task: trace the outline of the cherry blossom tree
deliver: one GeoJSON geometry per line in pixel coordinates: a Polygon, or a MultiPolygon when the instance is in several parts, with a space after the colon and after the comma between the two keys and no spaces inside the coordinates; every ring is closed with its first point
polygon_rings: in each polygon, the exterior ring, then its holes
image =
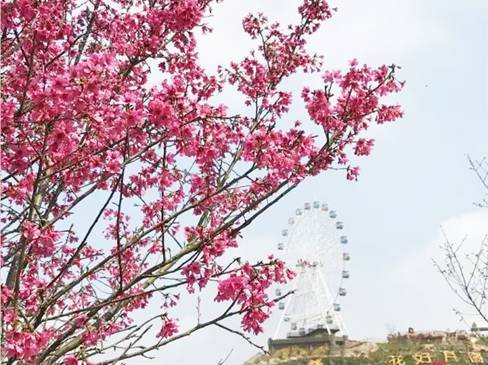
{"type": "Polygon", "coordinates": [[[361,135],[370,125],[394,121],[403,115],[399,106],[386,103],[383,97],[401,90],[403,84],[395,79],[395,65],[374,68],[352,61],[346,71],[324,71],[321,57],[306,51],[306,41],[333,13],[324,0],[303,0],[298,9],[299,23],[283,27],[261,14],[247,16],[242,23],[244,31],[256,42],[246,58],[221,66],[211,75],[198,64],[197,38],[212,30],[204,21],[214,5],[211,0],[2,0],[1,80],[2,136],[2,364],[111,364],[146,354],[205,327],[217,325],[246,337],[245,332],[259,333],[277,299],[268,293],[272,283],[285,283],[294,274],[273,256],[251,263],[232,255],[244,228],[308,177],[338,167],[347,171],[347,179],[355,180],[360,170],[348,162],[351,155],[369,155],[374,142],[361,135]],[[180,299],[204,290],[224,307],[221,314],[185,329],[177,323],[180,299]],[[297,72],[319,73],[324,84],[317,90],[304,87],[298,98],[309,113],[296,122],[286,119],[294,96],[282,86],[284,80],[297,72]],[[218,99],[225,87],[244,101],[239,113],[232,113],[218,99]],[[161,311],[147,315],[143,322],[133,316],[154,301],[161,311]],[[234,331],[221,323],[231,316],[241,317],[242,328],[234,331]],[[157,72],[163,80],[153,87],[147,80],[157,72]]]}

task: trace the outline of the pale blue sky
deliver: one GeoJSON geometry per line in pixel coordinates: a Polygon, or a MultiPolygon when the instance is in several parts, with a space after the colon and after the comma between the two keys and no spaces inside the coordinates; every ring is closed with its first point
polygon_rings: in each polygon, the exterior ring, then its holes
{"type": "MultiPolygon", "coordinates": [[[[326,201],[337,210],[345,224],[351,244],[350,251],[353,257],[350,267],[349,295],[343,305],[343,316],[353,338],[384,338],[389,326],[403,331],[409,326],[420,329],[440,329],[462,327],[451,309],[460,305],[431,265],[431,259],[439,254],[439,228],[442,223],[450,235],[456,239],[468,233],[468,243],[474,245],[482,235],[488,233],[488,213],[474,207],[472,203],[482,197],[482,189],[468,170],[465,154],[479,157],[488,155],[488,51],[487,47],[488,0],[368,0],[330,1],[340,10],[313,39],[310,47],[326,56],[326,65],[331,68],[343,67],[353,56],[368,64],[393,63],[403,66],[399,76],[407,81],[404,92],[396,98],[403,106],[406,114],[403,120],[372,130],[371,135],[377,139],[373,155],[359,161],[362,171],[359,182],[347,182],[341,172],[334,172],[309,180],[256,221],[253,227],[244,232],[240,253],[245,257],[258,257],[273,251],[289,215],[306,201],[326,201]]],[[[242,33],[239,20],[250,10],[263,10],[272,18],[292,21],[296,2],[281,0],[251,1],[228,0],[214,7],[215,17],[208,21],[215,26],[215,32],[203,40],[201,47],[202,60],[207,67],[237,59],[245,55],[251,44],[242,33]]],[[[256,352],[246,342],[219,329],[209,329],[165,348],[155,355],[157,360],[130,360],[130,364],[216,364],[232,350],[226,364],[239,364],[256,352]]],[[[266,325],[266,334],[255,339],[263,345],[274,330],[277,321],[275,315],[266,325]]],[[[189,322],[194,314],[190,304],[182,307],[182,324],[189,322]]],[[[297,92],[303,78],[289,80],[288,86],[297,92]]],[[[298,106],[289,119],[299,119],[303,112],[298,106]]]]}

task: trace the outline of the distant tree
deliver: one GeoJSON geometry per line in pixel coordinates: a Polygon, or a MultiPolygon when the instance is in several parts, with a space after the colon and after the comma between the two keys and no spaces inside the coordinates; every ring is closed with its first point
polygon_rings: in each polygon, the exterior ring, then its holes
{"type": "MultiPolygon", "coordinates": [[[[451,289],[462,301],[475,310],[476,314],[488,325],[488,310],[487,306],[488,292],[488,221],[486,227],[487,233],[480,243],[479,249],[475,252],[465,252],[464,247],[465,239],[460,242],[452,242],[443,230],[444,242],[442,246],[445,253],[443,263],[435,262],[434,264],[443,276],[451,289]]],[[[474,204],[477,206],[484,209],[488,208],[488,162],[486,158],[479,160],[473,160],[469,155],[467,158],[470,169],[479,181],[485,196],[480,201],[474,204]]],[[[462,312],[457,312],[462,317],[462,312]]]]}
{"type": "Polygon", "coordinates": [[[276,299],[267,294],[270,285],[287,281],[294,274],[272,255],[252,264],[231,254],[244,228],[308,177],[339,166],[347,171],[347,179],[355,179],[360,171],[348,163],[348,155],[368,155],[374,142],[361,134],[368,126],[396,120],[402,113],[398,105],[383,104],[383,97],[401,90],[403,84],[395,79],[396,66],[367,67],[352,61],[346,72],[322,70],[322,58],[306,51],[306,41],[333,13],[324,0],[303,0],[298,9],[298,23],[285,27],[269,22],[264,14],[246,16],[241,25],[257,45],[248,56],[210,75],[199,64],[196,33],[211,31],[204,22],[210,13],[211,0],[7,0],[1,2],[2,216],[2,364],[113,364],[148,353],[212,324],[249,339],[243,332],[259,333],[276,299]],[[195,327],[183,328],[178,325],[179,299],[203,289],[226,306],[218,316],[198,315],[195,327]],[[315,90],[304,87],[301,96],[309,115],[289,125],[286,119],[293,97],[281,82],[297,72],[322,72],[323,84],[315,90]],[[231,114],[225,104],[215,103],[225,86],[235,92],[233,102],[244,100],[239,114],[231,114]],[[145,320],[136,320],[133,313],[146,307],[149,301],[160,304],[158,313],[145,313],[145,320]],[[222,320],[240,315],[244,332],[227,327],[222,320]],[[148,79],[157,72],[163,80],[155,86],[148,86],[148,79]],[[319,127],[320,135],[309,130],[314,122],[319,127]],[[157,326],[157,336],[149,331],[157,326]]]}
{"type": "Polygon", "coordinates": [[[476,205],[483,208],[488,208],[488,161],[486,157],[479,160],[474,160],[468,155],[467,157],[470,169],[476,176],[479,181],[484,192],[484,196],[476,205]]]}

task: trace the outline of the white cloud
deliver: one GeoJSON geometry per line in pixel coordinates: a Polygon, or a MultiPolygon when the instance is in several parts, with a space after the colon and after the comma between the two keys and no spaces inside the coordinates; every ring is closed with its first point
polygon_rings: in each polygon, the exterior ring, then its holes
{"type": "Polygon", "coordinates": [[[467,250],[472,251],[478,247],[481,241],[488,233],[488,210],[484,209],[479,209],[474,211],[468,212],[451,218],[442,223],[441,225],[448,239],[455,242],[459,242],[465,240],[464,248],[467,250]]]}
{"type": "Polygon", "coordinates": [[[443,253],[441,246],[445,240],[442,230],[451,242],[464,242],[461,254],[476,251],[479,247],[483,238],[488,234],[488,211],[482,209],[463,213],[447,219],[440,224],[438,231],[424,249],[405,256],[404,260],[398,264],[397,269],[393,274],[391,280],[392,295],[397,295],[397,302],[389,301],[396,306],[390,322],[397,324],[398,328],[403,330],[408,326],[416,326],[420,329],[441,329],[463,327],[453,310],[456,309],[468,314],[473,311],[464,305],[449,288],[441,275],[433,265],[433,259],[441,263],[443,259],[443,253]],[[406,313],[403,318],[397,313],[406,313]]]}

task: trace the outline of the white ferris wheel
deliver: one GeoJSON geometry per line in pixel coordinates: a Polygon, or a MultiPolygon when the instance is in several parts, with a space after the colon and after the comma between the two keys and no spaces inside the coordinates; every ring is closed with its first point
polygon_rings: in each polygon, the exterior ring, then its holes
{"type": "Polygon", "coordinates": [[[278,249],[282,254],[286,265],[296,273],[296,277],[283,289],[276,289],[276,295],[280,296],[290,291],[295,292],[278,303],[279,309],[283,311],[273,339],[306,336],[317,331],[324,331],[331,335],[348,336],[341,314],[341,300],[347,293],[346,284],[350,274],[346,266],[350,260],[350,256],[346,249],[348,242],[347,238],[343,233],[344,223],[337,219],[337,214],[334,210],[330,210],[327,204],[316,201],[311,204],[306,202],[303,208],[297,209],[295,216],[289,218],[288,227],[282,231],[283,242],[278,243],[278,249]]]}

